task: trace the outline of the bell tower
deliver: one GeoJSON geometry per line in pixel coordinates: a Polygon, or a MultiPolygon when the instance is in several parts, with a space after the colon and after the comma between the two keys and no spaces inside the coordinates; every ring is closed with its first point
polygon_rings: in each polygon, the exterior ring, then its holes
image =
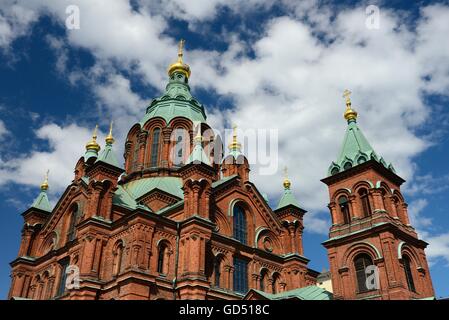
{"type": "Polygon", "coordinates": [[[406,203],[402,195],[400,187],[406,181],[397,175],[393,166],[377,155],[357,125],[357,113],[351,106],[350,91],[345,90],[346,109],[344,116],[348,124],[340,153],[337,159],[329,168],[327,177],[321,180],[328,186],[330,199],[329,206],[332,222],[328,239],[323,244],[328,253],[335,299],[419,299],[435,296],[424,250],[428,244],[420,239],[409,220],[406,203]]]}

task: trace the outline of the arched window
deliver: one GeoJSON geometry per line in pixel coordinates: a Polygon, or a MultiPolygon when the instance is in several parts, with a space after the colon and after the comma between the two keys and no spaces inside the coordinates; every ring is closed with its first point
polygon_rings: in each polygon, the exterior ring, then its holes
{"type": "Polygon", "coordinates": [[[359,190],[359,194],[362,206],[363,213],[364,217],[367,217],[371,215],[371,209],[369,200],[368,193],[367,189],[363,188],[359,190]]]}
{"type": "Polygon", "coordinates": [[[351,220],[350,215],[349,204],[348,200],[346,196],[343,196],[339,198],[339,204],[342,216],[343,216],[343,220],[344,224],[346,224],[350,223],[351,220]]]}
{"type": "Polygon", "coordinates": [[[340,170],[336,167],[334,167],[333,169],[332,167],[331,174],[332,175],[334,175],[338,173],[339,171],[340,170]]]}
{"type": "Polygon", "coordinates": [[[369,265],[373,265],[371,257],[367,254],[364,253],[357,255],[354,260],[354,264],[356,275],[358,291],[360,293],[365,292],[371,290],[366,287],[367,274],[366,269],[369,265]]]}
{"type": "Polygon", "coordinates": [[[77,220],[78,211],[78,207],[79,206],[75,205],[70,213],[69,218],[69,226],[67,236],[67,241],[71,241],[75,239],[76,231],[75,229],[77,220]]]}
{"type": "Polygon", "coordinates": [[[403,255],[402,261],[406,277],[407,284],[410,291],[416,292],[412,273],[411,268],[411,262],[410,258],[406,255],[403,255]]]}
{"type": "Polygon", "coordinates": [[[279,273],[278,275],[277,273],[273,275],[272,284],[272,293],[274,294],[278,293],[279,279],[280,278],[279,273]]]}
{"type": "Polygon", "coordinates": [[[116,246],[115,250],[113,253],[114,258],[113,263],[113,275],[115,276],[119,274],[121,270],[122,266],[123,258],[123,243],[120,241],[116,246]]]}
{"type": "Polygon", "coordinates": [[[67,275],[70,261],[68,260],[70,259],[66,259],[60,262],[60,268],[61,272],[59,285],[57,295],[59,296],[63,295],[66,291],[67,288],[66,287],[67,275]]]}
{"type": "Polygon", "coordinates": [[[233,283],[234,291],[245,294],[246,293],[248,289],[247,263],[248,262],[244,260],[236,257],[234,259],[234,266],[233,283]]]}
{"type": "Polygon", "coordinates": [[[165,257],[167,253],[168,248],[166,244],[165,243],[161,243],[159,247],[158,259],[157,272],[161,274],[166,274],[167,272],[165,264],[166,264],[165,257]]]}
{"type": "Polygon", "coordinates": [[[157,128],[153,130],[152,142],[151,151],[150,167],[155,167],[158,165],[159,149],[159,144],[160,130],[161,129],[157,128]]]}
{"type": "Polygon", "coordinates": [[[262,270],[260,277],[260,289],[261,291],[265,291],[265,284],[267,277],[267,272],[265,268],[264,270],[262,270]]]}
{"type": "Polygon", "coordinates": [[[221,269],[221,259],[220,257],[216,257],[214,261],[214,284],[216,287],[220,287],[221,269]]]}
{"type": "Polygon", "coordinates": [[[348,169],[352,168],[352,163],[348,161],[348,163],[347,161],[344,165],[344,170],[348,170],[348,169]]]}
{"type": "Polygon", "coordinates": [[[247,225],[245,213],[243,209],[240,206],[236,205],[233,209],[233,234],[234,238],[244,244],[246,244],[247,236],[247,225]]]}

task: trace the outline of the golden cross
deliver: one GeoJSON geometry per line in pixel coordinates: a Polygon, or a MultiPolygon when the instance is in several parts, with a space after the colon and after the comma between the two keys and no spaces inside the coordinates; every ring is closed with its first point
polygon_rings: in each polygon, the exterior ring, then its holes
{"type": "Polygon", "coordinates": [[[180,61],[182,60],[183,52],[183,51],[185,40],[181,39],[179,42],[178,49],[178,57],[180,61]]]}
{"type": "Polygon", "coordinates": [[[94,142],[95,141],[97,137],[98,123],[95,127],[92,138],[93,138],[94,142]]]}
{"type": "Polygon", "coordinates": [[[343,94],[344,99],[345,97],[346,103],[346,104],[350,104],[351,103],[350,96],[352,92],[347,89],[346,89],[343,94]]]}
{"type": "Polygon", "coordinates": [[[49,171],[51,170],[47,169],[45,177],[45,181],[48,181],[49,173],[49,171]]]}
{"type": "Polygon", "coordinates": [[[284,177],[287,178],[288,178],[288,170],[287,166],[285,166],[283,172],[284,170],[284,177]]]}
{"type": "Polygon", "coordinates": [[[112,135],[113,121],[114,120],[111,120],[110,125],[109,135],[113,136],[112,135]]]}

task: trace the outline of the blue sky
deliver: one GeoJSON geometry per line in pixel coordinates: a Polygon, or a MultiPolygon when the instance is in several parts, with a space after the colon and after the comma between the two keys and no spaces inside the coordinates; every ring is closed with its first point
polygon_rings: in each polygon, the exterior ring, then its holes
{"type": "Polygon", "coordinates": [[[45,170],[50,169],[50,194],[53,204],[71,180],[73,169],[95,124],[99,123],[103,136],[111,119],[116,123],[117,154],[121,154],[126,131],[143,116],[147,103],[164,89],[166,81],[166,68],[176,57],[176,43],[181,38],[186,39],[185,61],[192,67],[191,87],[194,94],[205,105],[209,123],[220,130],[236,122],[240,128],[273,128],[279,131],[279,169],[273,175],[261,176],[252,170],[252,178],[275,206],[282,191],[282,166],[288,165],[293,190],[301,203],[309,212],[306,217],[305,254],[312,260],[310,266],[320,271],[328,266],[326,252],[320,243],[326,239],[329,225],[326,188],[319,180],[324,177],[331,161],[335,159],[343,137],[345,125],[342,115],[345,105],[340,93],[347,87],[353,91],[353,105],[360,115],[359,124],[376,151],[385,157],[407,181],[403,187],[412,220],[421,237],[430,243],[427,252],[437,296],[449,296],[449,167],[448,163],[449,87],[449,4],[445,1],[376,1],[370,2],[338,1],[272,1],[194,0],[187,7],[183,1],[95,1],[103,5],[87,5],[90,1],[5,1],[0,4],[0,189],[2,197],[0,204],[0,297],[6,297],[10,282],[8,264],[17,254],[23,220],[20,215],[37,195],[45,170]],[[65,9],[71,3],[80,7],[80,30],[67,30],[65,9]],[[366,28],[366,7],[374,3],[381,9],[379,30],[366,28]]]}

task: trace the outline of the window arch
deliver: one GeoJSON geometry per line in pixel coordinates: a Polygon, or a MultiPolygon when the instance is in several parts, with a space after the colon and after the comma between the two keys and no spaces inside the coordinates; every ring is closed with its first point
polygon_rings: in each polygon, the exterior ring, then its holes
{"type": "Polygon", "coordinates": [[[344,164],[344,170],[348,170],[348,169],[352,168],[352,163],[348,161],[344,164]]]}
{"type": "Polygon", "coordinates": [[[152,139],[151,152],[150,165],[151,167],[155,167],[158,165],[159,155],[159,148],[160,132],[160,128],[156,128],[153,130],[152,139]]]}
{"type": "Polygon", "coordinates": [[[345,196],[341,196],[338,201],[339,203],[340,209],[343,219],[343,223],[346,224],[350,223],[351,221],[350,213],[349,204],[348,198],[345,196]]]}
{"type": "Polygon", "coordinates": [[[331,175],[334,175],[338,173],[339,171],[338,167],[335,167],[331,169],[331,175]]]}
{"type": "Polygon", "coordinates": [[[411,268],[411,260],[408,255],[403,255],[402,259],[402,263],[403,265],[407,283],[409,291],[417,292],[416,291],[411,268]]]}
{"type": "Polygon", "coordinates": [[[169,248],[168,244],[165,241],[160,243],[158,253],[158,257],[157,272],[161,274],[162,275],[166,275],[168,272],[168,258],[169,248]]]}
{"type": "Polygon", "coordinates": [[[366,286],[367,275],[366,270],[367,267],[374,264],[373,263],[371,257],[367,254],[365,253],[361,253],[356,256],[354,260],[354,265],[356,276],[358,292],[359,293],[370,291],[366,286]]]}
{"type": "Polygon", "coordinates": [[[259,281],[260,283],[260,289],[261,291],[265,291],[266,287],[266,283],[268,274],[268,271],[265,269],[264,268],[261,272],[259,281]]]}
{"type": "Polygon", "coordinates": [[[69,259],[65,259],[60,262],[60,267],[61,273],[60,278],[57,295],[59,296],[63,295],[66,291],[67,289],[66,285],[68,269],[70,264],[70,260],[69,259]]]}
{"type": "Polygon", "coordinates": [[[78,205],[74,205],[72,208],[71,212],[69,214],[69,225],[67,235],[67,241],[71,241],[75,239],[76,233],[76,227],[78,212],[78,205]]]}
{"type": "Polygon", "coordinates": [[[118,241],[118,242],[115,246],[115,248],[113,252],[113,276],[117,276],[120,272],[123,264],[123,256],[124,246],[122,241],[118,241]]]}
{"type": "Polygon", "coordinates": [[[215,287],[221,287],[221,269],[222,259],[220,256],[216,256],[214,260],[214,271],[213,269],[214,275],[214,283],[215,287]]]}
{"type": "Polygon", "coordinates": [[[244,244],[246,244],[247,240],[247,225],[246,216],[244,211],[242,207],[238,205],[235,205],[233,209],[233,237],[237,240],[244,244]]]}
{"type": "Polygon", "coordinates": [[[247,292],[248,288],[248,265],[247,261],[237,257],[234,257],[234,266],[233,283],[234,291],[245,294],[247,292]]]}
{"type": "Polygon", "coordinates": [[[277,295],[279,287],[280,275],[278,273],[274,273],[272,279],[272,293],[277,295]]]}
{"type": "Polygon", "coordinates": [[[360,198],[363,215],[365,217],[367,217],[371,215],[371,208],[369,199],[368,192],[366,188],[361,188],[358,193],[360,198]]]}

